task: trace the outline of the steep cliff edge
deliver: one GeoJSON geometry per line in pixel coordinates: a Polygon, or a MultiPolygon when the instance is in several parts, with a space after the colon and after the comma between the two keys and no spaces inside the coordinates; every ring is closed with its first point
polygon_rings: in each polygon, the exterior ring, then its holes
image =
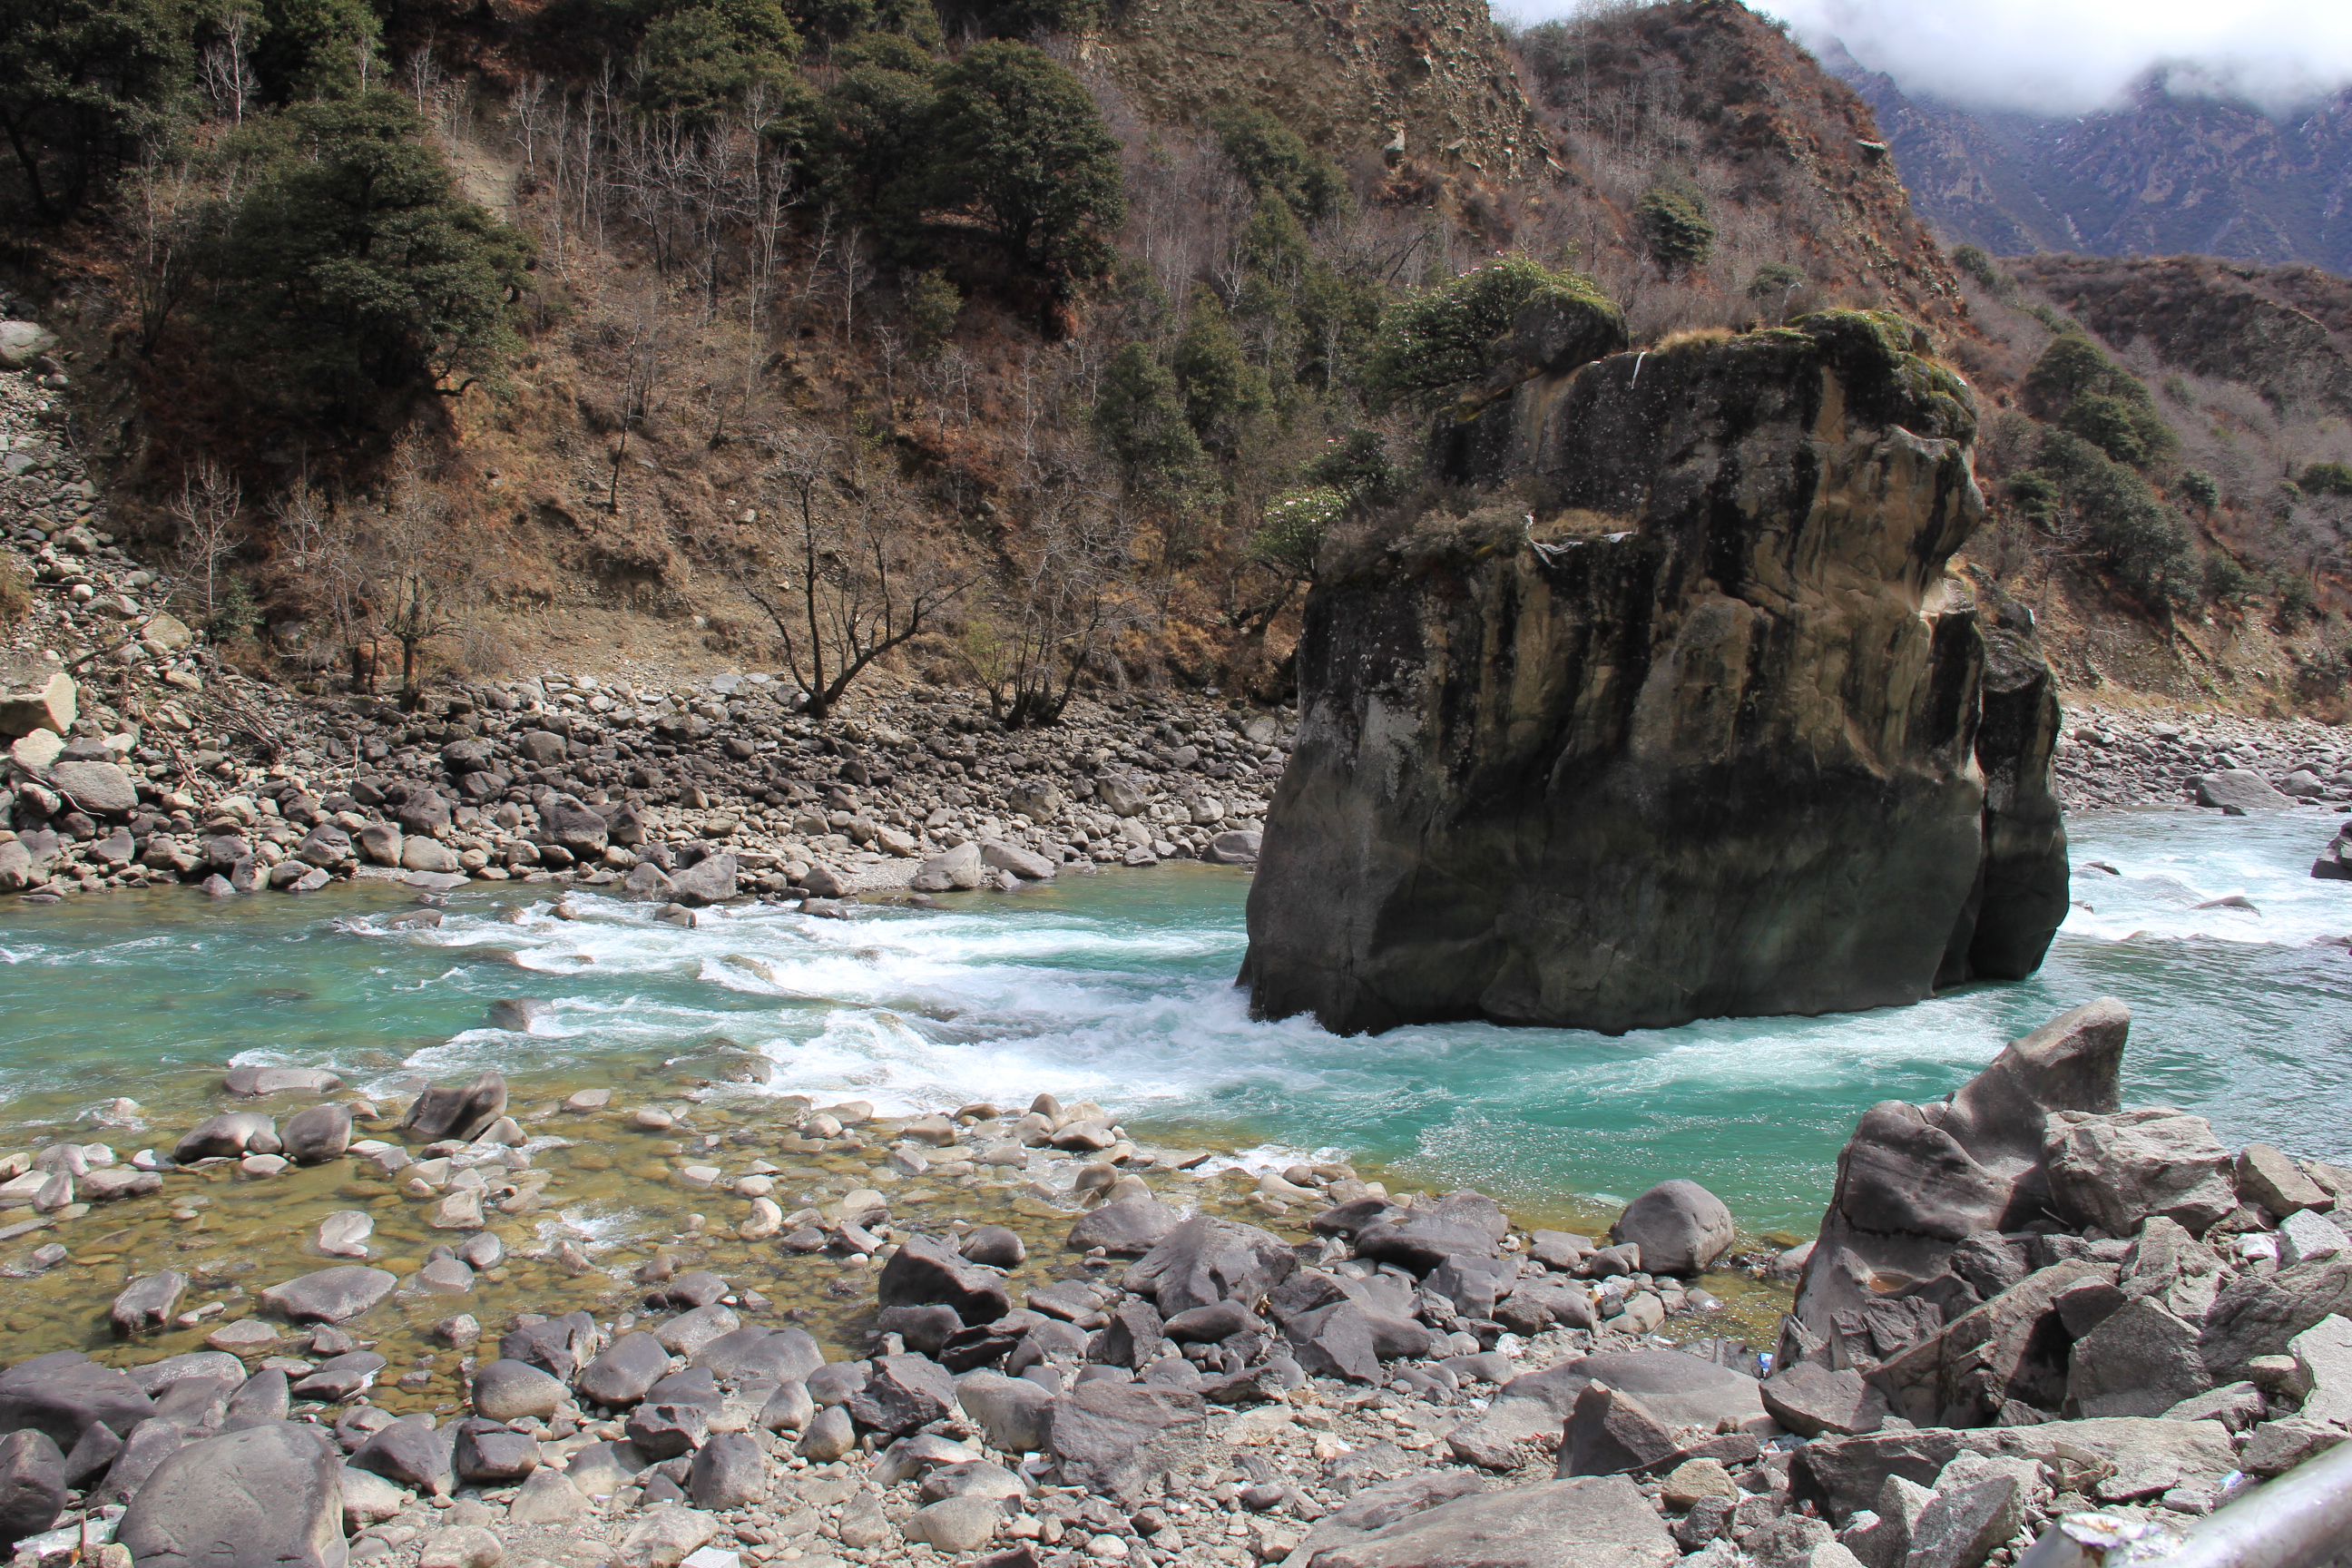
{"type": "Polygon", "coordinates": [[[1822,1012],[1912,1001],[1965,977],[2022,975],[2037,965],[2064,910],[2064,843],[2047,783],[2056,702],[2022,614],[1979,605],[1943,568],[1982,514],[1969,460],[1974,404],[1964,384],[1922,357],[1913,329],[1887,316],[1833,311],[1781,329],[1585,361],[1591,336],[1553,331],[1570,349],[1446,416],[1436,465],[1456,481],[1508,487],[1459,517],[1435,513],[1329,574],[1309,601],[1299,654],[1301,738],[1269,817],[1242,979],[1262,1016],[1310,1012],[1341,1033],[1465,1017],[1620,1031],[1711,1016],[1822,1012]],[[1999,624],[1989,682],[1986,619],[1999,624]]]}

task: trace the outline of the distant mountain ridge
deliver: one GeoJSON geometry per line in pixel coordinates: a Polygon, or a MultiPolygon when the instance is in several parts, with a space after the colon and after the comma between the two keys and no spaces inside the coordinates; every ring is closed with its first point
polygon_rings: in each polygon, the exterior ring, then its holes
{"type": "Polygon", "coordinates": [[[1906,91],[1890,75],[1869,69],[1832,43],[1822,51],[1822,64],[1870,102],[1916,208],[1949,244],[1973,243],[1999,256],[2061,250],[2105,256],[2200,254],[2271,264],[2302,262],[2352,275],[2352,89],[2345,89],[2282,120],[2250,103],[2171,91],[2166,71],[2150,72],[2121,107],[2072,119],[1970,108],[1906,91]]]}

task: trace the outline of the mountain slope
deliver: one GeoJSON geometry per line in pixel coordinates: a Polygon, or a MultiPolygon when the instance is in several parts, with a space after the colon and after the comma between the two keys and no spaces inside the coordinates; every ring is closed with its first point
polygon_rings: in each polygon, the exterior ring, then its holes
{"type": "Polygon", "coordinates": [[[2109,255],[2198,253],[2266,263],[2305,261],[2342,273],[2352,268],[2352,89],[2285,119],[2273,119],[2251,104],[2176,90],[2162,71],[2145,79],[2124,105],[2072,121],[1968,108],[1906,91],[1891,78],[1832,49],[1825,63],[1874,106],[1917,210],[1949,243],[1972,243],[1998,255],[2059,249],[2109,255]]]}

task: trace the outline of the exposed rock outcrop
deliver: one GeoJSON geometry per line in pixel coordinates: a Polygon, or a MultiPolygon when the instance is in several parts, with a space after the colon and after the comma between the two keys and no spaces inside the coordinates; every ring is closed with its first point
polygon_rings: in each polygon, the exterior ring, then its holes
{"type": "MultiPolygon", "coordinates": [[[[1889,1100],[1866,1110],[1840,1156],[1836,1184],[1797,1300],[1796,1314],[1810,1331],[1834,1342],[1866,1333],[1865,1316],[1896,1311],[1906,1289],[1955,1272],[1955,1252],[1971,1237],[2015,1233],[2049,1215],[2053,1198],[2043,1149],[2053,1118],[2065,1112],[2114,1113],[2118,1108],[2119,1072],[2130,1019],[2128,1007],[2110,997],[2076,1008],[2008,1046],[1990,1066],[1947,1100],[1922,1106],[1889,1100]]],[[[1958,1267],[1983,1276],[1990,1270],[2022,1276],[2023,1268],[1999,1258],[1959,1259],[1958,1267]]],[[[1848,1366],[1859,1356],[1840,1352],[1833,1364],[1848,1366]]],[[[1931,1302],[1940,1325],[1942,1302],[1931,1302]]]]}
{"type": "Polygon", "coordinates": [[[1433,514],[1328,575],[1308,604],[1299,654],[1301,734],[1264,837],[1243,977],[1263,1016],[1309,1012],[1343,1033],[1464,1016],[1620,1031],[1709,1016],[1825,1012],[1912,1001],[1965,977],[2017,977],[2036,968],[2065,909],[2065,846],[2048,778],[2057,706],[2023,611],[1977,596],[1943,570],[1983,510],[1969,465],[1973,400],[1900,321],[1834,311],[1781,329],[1585,362],[1591,335],[1552,333],[1565,353],[1442,422],[1433,462],[1454,483],[1511,485],[1511,494],[1459,518],[1433,514]]]}
{"type": "MultiPolygon", "coordinates": [[[[2325,1391],[2331,1376],[2352,1390],[2352,1356],[2337,1362],[2333,1346],[2352,1342],[2352,1272],[2336,1208],[2339,1173],[2257,1143],[2231,1155],[2203,1119],[2169,1108],[2119,1109],[2116,1092],[2129,1014],[2111,998],[2067,1013],[2006,1047],[1986,1069],[1938,1103],[1884,1102],[1865,1113],[1840,1158],[1837,1185],[1762,1390],[1767,1406],[1792,1430],[1876,1434],[1895,1448],[1936,1438],[1937,1429],[2021,1430],[2074,1442],[2145,1426],[2162,1446],[2195,1440],[2220,1460],[2231,1432],[2260,1425],[2235,1468],[2271,1475],[2303,1458],[2302,1436],[2340,1442],[2344,1410],[2325,1391]]],[[[2109,1501],[2155,1489],[2146,1479],[2119,1473],[2097,1492],[2109,1501]]],[[[1817,1479],[1837,1468],[1811,1449],[1817,1479]]]]}

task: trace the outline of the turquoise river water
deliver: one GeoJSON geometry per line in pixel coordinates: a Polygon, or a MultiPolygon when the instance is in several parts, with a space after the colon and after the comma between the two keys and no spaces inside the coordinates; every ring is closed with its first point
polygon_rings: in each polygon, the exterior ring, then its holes
{"type": "Polygon", "coordinates": [[[1533,1208],[1628,1196],[1664,1176],[1692,1176],[1723,1195],[1748,1229],[1809,1234],[1829,1193],[1835,1152],[1862,1109],[1879,1099],[1938,1097],[2053,1012],[2109,993],[2135,1007],[2126,1098],[2190,1107],[2212,1118],[2225,1141],[2268,1139],[2305,1156],[2352,1158],[2351,884],[2313,881],[2307,868],[2336,819],[2304,811],[2238,820],[2174,812],[2100,813],[2074,820],[2076,906],[2041,974],[2022,984],[1977,986],[1910,1007],[1826,1017],[1714,1021],[1622,1037],[1460,1025],[1339,1039],[1304,1021],[1254,1023],[1230,984],[1243,951],[1244,873],[1190,865],[1109,874],[1012,895],[971,895],[947,914],[878,906],[835,922],[770,906],[737,910],[694,931],[654,922],[650,908],[575,893],[579,920],[549,918],[549,888],[477,885],[452,896],[439,931],[383,931],[415,895],[379,884],[216,905],[186,889],[0,910],[0,1150],[67,1134],[94,1105],[126,1096],[147,1107],[145,1131],[76,1134],[169,1147],[230,1061],[334,1066],[360,1088],[501,1068],[525,1094],[641,1077],[730,1041],[772,1061],[772,1091],[869,1100],[884,1111],[1055,1094],[1097,1100],[1164,1138],[1212,1139],[1279,1161],[1289,1151],[1336,1151],[1423,1184],[1474,1184],[1533,1208]],[[490,1001],[543,997],[551,1009],[526,1033],[489,1026],[490,1001]],[[2234,893],[2254,908],[2195,907],[2234,893]]]}

